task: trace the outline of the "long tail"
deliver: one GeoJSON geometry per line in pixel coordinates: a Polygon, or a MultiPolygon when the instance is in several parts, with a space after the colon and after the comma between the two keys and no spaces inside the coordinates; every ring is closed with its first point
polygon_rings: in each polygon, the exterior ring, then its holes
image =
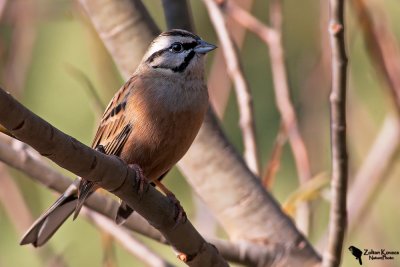
{"type": "Polygon", "coordinates": [[[85,201],[97,188],[97,186],[92,182],[82,179],[80,179],[80,181],[78,191],[78,198],[76,204],[75,210],[73,218],[75,220],[79,214],[80,211],[85,201]]]}
{"type": "Polygon", "coordinates": [[[41,246],[47,242],[65,221],[74,211],[77,205],[78,200],[77,187],[81,179],[76,179],[48,210],[37,219],[31,227],[25,234],[20,242],[21,245],[30,244],[36,247],[41,246]]]}

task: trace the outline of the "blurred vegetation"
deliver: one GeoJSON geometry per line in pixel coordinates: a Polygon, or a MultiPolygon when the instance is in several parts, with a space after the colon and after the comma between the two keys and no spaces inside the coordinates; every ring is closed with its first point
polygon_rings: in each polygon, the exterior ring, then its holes
{"type": "MultiPolygon", "coordinates": [[[[10,0],[4,10],[0,24],[0,84],[19,98],[25,105],[60,129],[89,145],[100,116],[93,107],[93,100],[84,83],[68,71],[68,65],[84,71],[106,104],[123,81],[78,3],[66,0],[10,0]],[[24,35],[15,34],[22,28],[33,35],[33,45],[19,49],[17,43],[25,43],[24,35]],[[18,25],[20,20],[26,20],[26,24],[18,25]],[[9,69],[14,69],[14,76],[10,74],[9,69]],[[16,88],[18,83],[22,83],[21,88],[16,88]]],[[[292,98],[310,156],[313,176],[330,170],[329,113],[328,99],[330,79],[329,66],[330,52],[326,37],[327,6],[325,1],[292,1],[284,1],[284,41],[292,98]]],[[[350,170],[350,179],[362,162],[381,125],[386,113],[394,111],[391,102],[365,50],[365,44],[352,11],[348,7],[347,18],[348,53],[350,58],[349,78],[348,111],[350,170]]],[[[263,166],[267,164],[280,124],[280,116],[276,108],[272,86],[270,65],[267,48],[255,35],[248,33],[241,57],[253,93],[256,116],[259,149],[263,166]]],[[[379,249],[383,248],[400,250],[400,216],[398,211],[400,180],[400,164],[396,161],[380,194],[371,205],[366,218],[355,234],[346,241],[345,249],[350,245],[379,249]]],[[[48,245],[55,255],[61,255],[69,266],[100,266],[102,259],[100,236],[97,230],[81,218],[74,223],[67,222],[51,240],[48,245]]],[[[18,246],[21,233],[17,233],[0,204],[0,266],[44,266],[49,256],[49,250],[18,246]]],[[[282,161],[273,188],[272,193],[282,204],[298,186],[298,179],[290,147],[286,145],[283,152],[282,161]]],[[[55,200],[55,195],[18,172],[11,170],[35,218],[55,200]]],[[[168,175],[166,183],[176,194],[183,204],[190,218],[194,213],[191,191],[179,172],[175,170],[168,175]]],[[[216,36],[207,16],[206,10],[201,1],[191,1],[197,33],[209,42],[217,43],[216,36]]],[[[235,95],[231,95],[223,125],[229,138],[238,149],[242,149],[235,95]]],[[[318,199],[312,202],[315,213],[311,239],[313,243],[317,242],[326,228],[328,212],[326,200],[318,199]]],[[[371,1],[372,4],[379,6],[385,13],[396,36],[400,37],[400,5],[396,0],[371,1]]],[[[144,0],[161,29],[166,29],[160,0],[144,0]]],[[[143,266],[117,244],[115,248],[119,266],[143,266]]],[[[254,5],[253,13],[264,22],[268,22],[268,1],[257,0],[254,5]]],[[[147,243],[171,261],[175,256],[170,249],[151,242],[147,243]]],[[[343,255],[345,266],[356,266],[354,259],[346,250],[343,255]]],[[[212,54],[208,59],[208,67],[212,62],[212,54]]],[[[396,263],[400,266],[398,257],[396,263]]]]}

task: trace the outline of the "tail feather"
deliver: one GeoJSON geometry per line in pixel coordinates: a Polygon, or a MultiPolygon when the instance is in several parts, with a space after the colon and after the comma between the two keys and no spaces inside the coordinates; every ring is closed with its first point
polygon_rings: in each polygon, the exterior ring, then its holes
{"type": "Polygon", "coordinates": [[[135,211],[123,201],[121,201],[120,205],[117,211],[117,213],[115,219],[116,224],[121,225],[125,222],[130,215],[135,211]]]}
{"type": "Polygon", "coordinates": [[[77,201],[73,218],[73,220],[75,220],[79,214],[80,211],[85,201],[96,189],[96,187],[94,183],[83,179],[81,179],[79,186],[78,193],[78,197],[77,201]]]}
{"type": "Polygon", "coordinates": [[[36,247],[42,246],[44,244],[49,240],[58,229],[73,212],[75,209],[77,201],[77,189],[76,182],[74,182],[57,200],[48,210],[37,219],[31,227],[25,234],[20,242],[21,245],[30,244],[36,247]]]}

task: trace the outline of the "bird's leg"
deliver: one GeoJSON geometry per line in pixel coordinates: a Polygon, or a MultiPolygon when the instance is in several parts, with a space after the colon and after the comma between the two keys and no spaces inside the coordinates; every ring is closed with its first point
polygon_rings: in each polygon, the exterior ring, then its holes
{"type": "Polygon", "coordinates": [[[177,214],[174,219],[176,223],[174,227],[175,227],[180,223],[185,223],[187,219],[186,213],[180,203],[180,202],[172,192],[159,181],[155,179],[154,184],[159,187],[162,192],[164,192],[168,199],[175,205],[177,212],[177,214]]]}

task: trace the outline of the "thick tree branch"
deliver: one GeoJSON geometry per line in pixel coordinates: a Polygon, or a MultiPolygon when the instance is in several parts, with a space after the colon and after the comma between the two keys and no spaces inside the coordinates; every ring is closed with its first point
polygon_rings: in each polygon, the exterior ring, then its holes
{"type": "MultiPolygon", "coordinates": [[[[56,171],[43,161],[38,153],[28,146],[18,141],[12,140],[10,143],[0,140],[0,160],[13,167],[23,172],[27,175],[31,177],[36,181],[55,191],[62,193],[68,188],[73,181],[69,178],[56,171]]],[[[113,220],[119,205],[116,201],[106,197],[102,194],[94,193],[85,203],[86,206],[95,211],[113,220]]],[[[124,224],[124,226],[136,232],[158,241],[161,242],[165,242],[165,238],[152,226],[148,224],[149,223],[136,213],[133,213],[124,224]]]]}
{"type": "Polygon", "coordinates": [[[163,8],[165,16],[168,29],[182,29],[191,31],[195,32],[191,13],[190,4],[188,0],[162,0],[163,8]]]}
{"type": "Polygon", "coordinates": [[[143,55],[147,49],[150,42],[159,31],[156,25],[150,16],[142,2],[137,0],[110,1],[104,0],[79,0],[82,4],[89,16],[105,45],[112,55],[124,77],[127,77],[133,73],[143,55]],[[132,42],[136,45],[131,46],[132,42]],[[113,45],[115,42],[118,46],[113,45]]]}
{"type": "Polygon", "coordinates": [[[344,6],[345,4],[343,0],[330,0],[330,23],[329,27],[332,55],[332,86],[330,98],[331,106],[331,133],[332,155],[332,178],[331,185],[332,195],[328,239],[328,245],[324,253],[323,262],[323,267],[339,266],[341,259],[342,248],[346,227],[347,220],[346,203],[348,168],[348,162],[346,138],[346,94],[347,72],[347,58],[345,48],[344,15],[344,6]]]}
{"type": "MultiPolygon", "coordinates": [[[[30,176],[36,181],[59,193],[63,193],[72,182],[72,180],[64,176],[60,173],[56,171],[43,161],[40,155],[30,147],[14,139],[11,143],[4,141],[0,137],[0,160],[30,176]]],[[[212,238],[208,239],[215,245],[223,257],[230,261],[251,266],[277,266],[273,264],[280,258],[299,261],[296,257],[292,257],[293,253],[298,253],[298,251],[283,246],[275,245],[258,245],[248,242],[242,241],[235,243],[219,239],[212,238]]],[[[138,214],[134,212],[123,225],[127,229],[134,231],[161,243],[168,244],[164,237],[145,220],[138,214]]],[[[85,206],[103,215],[110,219],[114,219],[118,204],[116,201],[106,197],[102,194],[95,193],[85,202],[85,206]]]]}
{"type": "Polygon", "coordinates": [[[62,167],[67,169],[79,176],[96,183],[103,188],[118,196],[159,230],[176,250],[185,255],[186,263],[190,266],[228,266],[215,248],[204,240],[189,221],[176,225],[174,217],[176,212],[175,205],[153,187],[149,186],[141,197],[138,192],[135,172],[117,157],[103,154],[84,145],[75,139],[61,132],[14,100],[11,96],[1,89],[0,94],[0,123],[6,127],[11,133],[37,150],[42,155],[47,157],[62,167]]]}

